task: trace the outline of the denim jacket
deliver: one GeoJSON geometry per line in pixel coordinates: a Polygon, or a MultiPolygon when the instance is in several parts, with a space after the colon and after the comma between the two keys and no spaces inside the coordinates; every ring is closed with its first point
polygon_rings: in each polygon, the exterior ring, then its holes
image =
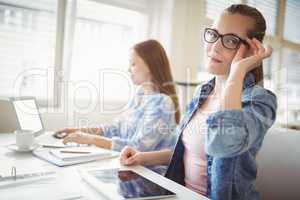
{"type": "MultiPolygon", "coordinates": [[[[207,196],[213,200],[245,200],[247,199],[256,200],[261,198],[255,187],[255,183],[257,172],[256,159],[256,155],[261,147],[265,134],[274,122],[276,117],[277,102],[276,97],[273,93],[255,84],[254,74],[248,73],[244,79],[242,97],[242,110],[229,109],[216,112],[210,115],[207,120],[207,134],[205,134],[205,150],[207,157],[207,171],[208,181],[207,196]]],[[[215,84],[215,78],[197,89],[190,104],[188,106],[185,115],[180,124],[179,132],[180,134],[169,166],[166,175],[166,177],[180,184],[185,185],[184,165],[183,161],[184,147],[182,140],[182,133],[197,109],[203,104],[207,97],[213,89],[215,84]]]]}

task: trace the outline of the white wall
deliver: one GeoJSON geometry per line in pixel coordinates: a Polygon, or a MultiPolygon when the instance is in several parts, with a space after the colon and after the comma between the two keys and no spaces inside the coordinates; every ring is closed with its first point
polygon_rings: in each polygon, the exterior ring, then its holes
{"type": "Polygon", "coordinates": [[[164,46],[169,56],[171,62],[175,80],[180,81],[195,81],[197,77],[198,67],[201,60],[201,51],[200,47],[202,43],[201,27],[200,26],[203,15],[203,7],[202,6],[203,2],[198,0],[153,0],[151,16],[150,17],[150,32],[149,36],[152,38],[158,39],[164,46]]]}

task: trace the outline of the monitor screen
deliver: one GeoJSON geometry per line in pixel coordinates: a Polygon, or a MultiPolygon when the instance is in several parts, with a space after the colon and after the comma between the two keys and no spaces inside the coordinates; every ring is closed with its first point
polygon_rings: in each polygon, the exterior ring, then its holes
{"type": "Polygon", "coordinates": [[[42,121],[41,121],[37,105],[36,104],[35,99],[25,99],[23,100],[15,100],[12,102],[17,116],[20,128],[24,130],[32,130],[35,132],[41,131],[43,128],[42,121]]]}

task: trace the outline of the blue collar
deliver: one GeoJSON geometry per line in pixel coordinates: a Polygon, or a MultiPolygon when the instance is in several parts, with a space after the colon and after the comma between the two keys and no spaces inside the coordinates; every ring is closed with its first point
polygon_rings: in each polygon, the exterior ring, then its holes
{"type": "Polygon", "coordinates": [[[243,89],[249,88],[255,85],[256,84],[255,77],[252,73],[247,73],[245,77],[243,85],[243,89]]]}
{"type": "MultiPolygon", "coordinates": [[[[195,100],[193,100],[191,105],[193,106],[192,111],[192,112],[187,115],[187,118],[190,119],[191,117],[197,109],[208,97],[215,86],[215,78],[216,80],[215,76],[214,78],[210,80],[210,81],[203,85],[202,85],[201,89],[197,91],[196,97],[195,100]]],[[[247,73],[244,79],[243,85],[243,89],[252,87],[252,86],[256,84],[254,75],[251,73],[247,73]]],[[[182,130],[184,129],[187,124],[188,124],[189,120],[186,121],[186,122],[182,124],[181,129],[182,130]]]]}

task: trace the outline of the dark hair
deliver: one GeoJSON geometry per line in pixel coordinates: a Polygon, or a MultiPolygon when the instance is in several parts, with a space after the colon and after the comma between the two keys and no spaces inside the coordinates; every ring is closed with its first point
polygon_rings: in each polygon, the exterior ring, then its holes
{"type": "MultiPolygon", "coordinates": [[[[224,9],[223,13],[235,14],[239,14],[253,19],[254,23],[254,27],[252,29],[248,30],[248,37],[251,38],[255,38],[261,42],[263,41],[265,35],[266,29],[266,22],[264,17],[261,13],[260,11],[253,7],[243,4],[234,4],[224,9]]],[[[263,86],[263,68],[262,63],[260,66],[250,71],[255,77],[255,79],[256,83],[262,86],[263,86]]]]}
{"type": "Polygon", "coordinates": [[[137,44],[133,47],[134,51],[140,56],[147,65],[154,79],[152,80],[161,93],[168,95],[172,100],[174,104],[176,110],[175,115],[176,123],[179,123],[180,119],[179,103],[176,91],[174,84],[172,75],[169,61],[166,53],[163,47],[158,41],[154,40],[147,40],[137,44]]]}

